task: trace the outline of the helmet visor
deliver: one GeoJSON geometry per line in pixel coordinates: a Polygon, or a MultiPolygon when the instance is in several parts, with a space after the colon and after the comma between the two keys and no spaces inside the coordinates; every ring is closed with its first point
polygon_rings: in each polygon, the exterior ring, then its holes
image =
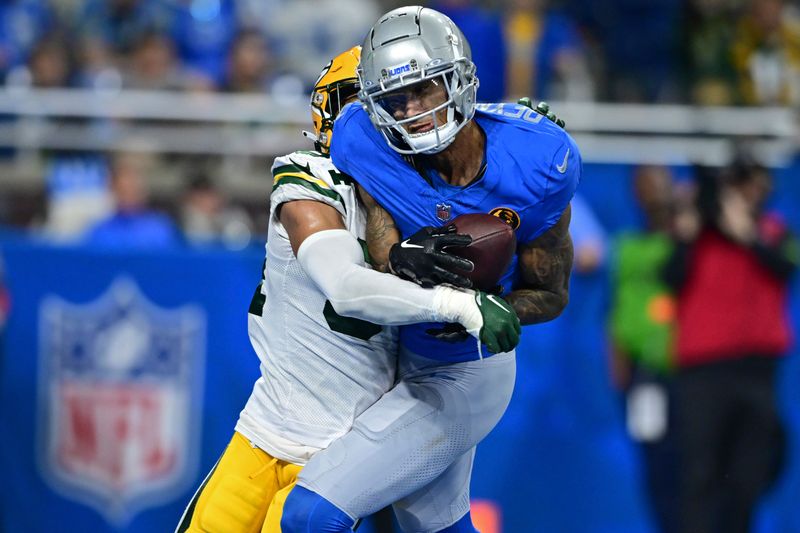
{"type": "Polygon", "coordinates": [[[378,114],[386,125],[400,126],[412,133],[429,129],[441,124],[447,120],[445,116],[447,109],[452,102],[451,85],[449,78],[446,74],[442,74],[400,87],[375,96],[374,103],[379,110],[378,114]]]}

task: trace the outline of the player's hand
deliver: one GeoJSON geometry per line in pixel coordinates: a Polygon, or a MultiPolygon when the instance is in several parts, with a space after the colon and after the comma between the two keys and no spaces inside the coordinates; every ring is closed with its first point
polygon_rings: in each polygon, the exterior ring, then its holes
{"type": "Polygon", "coordinates": [[[513,308],[500,296],[479,291],[474,291],[474,305],[469,309],[464,309],[462,320],[465,324],[446,324],[441,328],[429,329],[425,332],[439,340],[447,342],[462,342],[472,335],[485,344],[490,352],[495,353],[507,352],[516,347],[519,342],[521,330],[520,322],[513,308]]]}
{"type": "Polygon", "coordinates": [[[449,270],[455,268],[466,271],[472,271],[474,267],[472,262],[454,255],[446,253],[444,249],[449,246],[462,247],[470,244],[472,240],[469,235],[457,234],[454,226],[450,225],[436,228],[429,226],[424,227],[407,239],[393,245],[389,254],[389,264],[391,271],[403,278],[414,282],[424,287],[429,288],[439,284],[446,283],[459,287],[466,288],[471,287],[471,281],[465,277],[455,273],[449,270]]]}
{"type": "Polygon", "coordinates": [[[565,120],[558,118],[550,109],[548,102],[541,101],[534,107],[530,98],[528,97],[524,97],[518,100],[518,104],[527,107],[544,116],[562,128],[565,128],[565,120]]]}
{"type": "Polygon", "coordinates": [[[507,352],[515,348],[519,343],[521,331],[520,321],[516,313],[509,303],[499,296],[476,290],[475,297],[483,322],[478,334],[479,340],[486,345],[489,351],[493,353],[507,352]]]}

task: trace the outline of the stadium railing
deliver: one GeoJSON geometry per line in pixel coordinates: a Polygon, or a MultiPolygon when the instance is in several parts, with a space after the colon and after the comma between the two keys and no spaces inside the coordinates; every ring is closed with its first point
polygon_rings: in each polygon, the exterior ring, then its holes
{"type": "MultiPolygon", "coordinates": [[[[134,139],[133,149],[160,153],[203,154],[222,156],[269,156],[310,146],[299,131],[310,127],[308,106],[304,95],[283,100],[264,95],[135,91],[100,91],[65,89],[17,89],[0,89],[0,149],[108,150],[134,139]]],[[[589,162],[684,164],[690,163],[721,164],[728,160],[737,143],[747,143],[768,165],[783,166],[796,154],[800,138],[797,110],[786,108],[744,108],[724,107],[706,108],[676,105],[658,105],[551,102],[551,108],[567,122],[567,127],[581,146],[584,159],[589,162]]]]}

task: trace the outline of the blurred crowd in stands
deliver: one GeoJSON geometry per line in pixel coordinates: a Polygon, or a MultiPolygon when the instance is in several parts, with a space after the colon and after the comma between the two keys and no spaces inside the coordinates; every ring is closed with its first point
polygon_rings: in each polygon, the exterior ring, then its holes
{"type": "MultiPolygon", "coordinates": [[[[754,105],[800,105],[800,11],[795,0],[438,0],[423,3],[449,14],[470,40],[481,83],[478,95],[481,101],[512,100],[522,96],[553,100],[754,105]]],[[[18,95],[30,88],[80,88],[104,93],[127,89],[268,94],[278,101],[305,102],[322,64],[334,55],[362,40],[366,31],[383,12],[403,3],[389,0],[1,0],[0,5],[0,78],[8,91],[18,95]]],[[[122,195],[131,195],[142,206],[148,205],[147,189],[156,174],[163,180],[163,156],[155,166],[144,156],[137,163],[123,146],[118,155],[55,151],[44,154],[44,194],[0,203],[0,221],[42,228],[52,236],[69,241],[85,235],[99,221],[113,215],[119,232],[124,222],[120,211],[141,212],[144,208],[127,208],[122,195]]],[[[186,240],[212,240],[199,235],[212,233],[236,248],[265,229],[262,198],[247,204],[249,214],[232,206],[216,173],[203,162],[180,167],[179,185],[163,203],[183,228],[186,240]]],[[[172,221],[155,217],[141,223],[159,236],[146,235],[143,242],[160,243],[182,232],[153,229],[172,221]]],[[[107,235],[104,242],[121,242],[107,235]]]]}
{"type": "MultiPolygon", "coordinates": [[[[425,3],[448,14],[462,28],[471,43],[481,82],[479,97],[485,101],[499,101],[529,95],[542,99],[636,102],[690,102],[702,104],[783,105],[800,103],[800,21],[796,0],[510,0],[441,0],[425,3]]],[[[0,3],[0,77],[8,87],[80,87],[112,90],[120,88],[245,92],[265,92],[288,97],[304,96],[318,73],[320,62],[361,41],[366,31],[382,12],[401,3],[379,0],[6,0],[0,3]]]]}

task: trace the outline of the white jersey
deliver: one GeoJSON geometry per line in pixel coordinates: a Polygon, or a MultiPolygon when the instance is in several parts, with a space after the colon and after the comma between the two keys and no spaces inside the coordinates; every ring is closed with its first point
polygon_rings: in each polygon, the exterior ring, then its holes
{"type": "Polygon", "coordinates": [[[328,157],[316,152],[303,151],[276,158],[272,168],[273,184],[263,280],[250,308],[248,328],[251,342],[261,362],[260,376],[235,428],[260,448],[277,458],[302,465],[317,451],[324,448],[350,429],[356,417],[379,399],[394,383],[396,367],[396,330],[338,315],[317,286],[305,273],[292,251],[287,234],[279,219],[277,211],[281,204],[294,200],[311,200],[326,203],[341,213],[347,229],[363,242],[366,218],[357,198],[355,186],[349,177],[338,172],[328,157]]]}

